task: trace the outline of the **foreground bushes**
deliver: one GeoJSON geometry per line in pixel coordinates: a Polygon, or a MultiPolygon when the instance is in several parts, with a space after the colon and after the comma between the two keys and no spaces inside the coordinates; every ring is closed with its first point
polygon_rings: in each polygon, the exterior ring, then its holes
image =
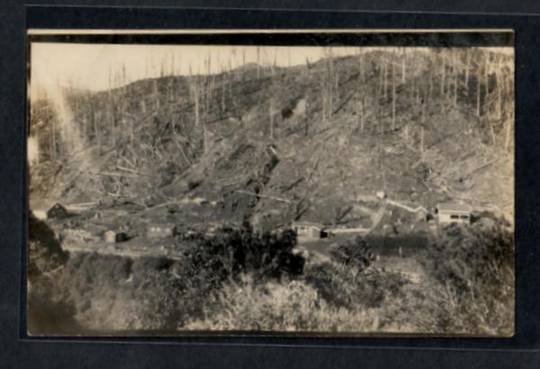
{"type": "MultiPolygon", "coordinates": [[[[200,237],[190,244],[184,245],[184,258],[180,261],[173,261],[162,258],[138,258],[134,260],[125,257],[84,253],[71,255],[54,279],[46,278],[36,270],[36,280],[40,281],[40,288],[30,297],[31,301],[40,305],[38,309],[61,304],[63,313],[67,317],[72,317],[83,326],[93,330],[107,331],[124,330],[174,330],[188,320],[201,316],[204,307],[212,303],[213,293],[220,289],[224,280],[234,280],[243,273],[248,273],[259,280],[277,279],[302,274],[305,259],[291,252],[297,241],[295,234],[287,231],[280,234],[254,234],[250,228],[243,228],[238,230],[224,229],[211,238],[200,237]]],[[[30,252],[37,255],[39,248],[30,252]]],[[[62,324],[61,318],[56,324],[62,324]]]]}
{"type": "Polygon", "coordinates": [[[58,298],[73,306],[75,319],[88,328],[100,330],[162,329],[173,324],[179,319],[178,312],[178,305],[183,297],[182,293],[184,286],[179,279],[173,278],[169,269],[173,265],[165,260],[149,258],[132,259],[116,256],[92,254],[78,254],[71,256],[57,284],[58,298]]]}
{"type": "Polygon", "coordinates": [[[205,319],[195,319],[179,329],[198,330],[280,331],[357,332],[367,332],[377,330],[378,326],[377,316],[368,309],[362,309],[360,305],[354,309],[341,308],[330,306],[319,294],[316,289],[301,281],[295,280],[282,283],[270,282],[256,284],[250,276],[246,276],[238,282],[232,281],[226,284],[218,294],[216,304],[210,309],[206,309],[205,319]]]}
{"type": "Polygon", "coordinates": [[[285,279],[280,282],[254,279],[252,274],[245,274],[242,278],[227,282],[224,287],[214,294],[213,303],[206,306],[204,312],[205,319],[194,319],[181,329],[226,330],[252,330],[340,332],[384,332],[387,328],[381,324],[381,317],[386,311],[385,304],[390,296],[394,295],[409,281],[400,274],[381,270],[372,266],[374,258],[367,244],[361,238],[338,246],[331,254],[332,260],[319,264],[308,265],[301,276],[285,279]]]}
{"type": "Polygon", "coordinates": [[[454,226],[444,229],[420,258],[425,269],[425,276],[420,282],[412,283],[405,275],[377,268],[367,244],[359,240],[340,245],[331,254],[332,260],[317,264],[308,264],[302,276],[293,280],[257,283],[248,276],[238,281],[229,282],[217,292],[212,304],[205,306],[204,319],[193,319],[182,329],[312,331],[448,334],[511,335],[513,331],[514,306],[513,248],[512,234],[502,222],[485,220],[475,223],[472,227],[454,226]]]}
{"type": "Polygon", "coordinates": [[[450,226],[443,230],[439,238],[432,244],[423,260],[426,270],[440,285],[447,297],[446,307],[451,315],[447,319],[446,331],[468,333],[512,335],[514,326],[514,253],[514,244],[513,233],[502,219],[483,218],[469,227],[450,226]]]}
{"type": "Polygon", "coordinates": [[[40,220],[30,213],[28,226],[29,228],[29,250],[27,270],[29,280],[32,281],[39,276],[55,271],[67,262],[68,256],[62,249],[60,244],[53,231],[49,228],[47,224],[40,220]]]}
{"type": "Polygon", "coordinates": [[[200,237],[184,247],[184,258],[180,261],[151,258],[130,259],[121,257],[87,254],[72,255],[62,269],[55,268],[55,278],[36,278],[31,300],[42,305],[50,320],[59,324],[74,316],[73,329],[77,324],[106,333],[121,330],[153,330],[170,333],[175,330],[253,330],[408,333],[510,335],[513,331],[514,302],[513,241],[511,232],[500,221],[477,221],[472,227],[449,226],[418,258],[426,272],[419,282],[411,282],[406,275],[378,268],[365,240],[359,239],[337,246],[328,261],[304,264],[304,259],[292,253],[296,240],[294,233],[286,232],[276,235],[257,235],[248,228],[238,230],[224,229],[211,238],[200,237]]]}
{"type": "Polygon", "coordinates": [[[393,294],[400,290],[408,281],[400,274],[387,271],[383,271],[375,268],[370,268],[360,272],[348,266],[332,261],[310,266],[306,270],[305,277],[306,283],[314,287],[326,301],[333,306],[340,307],[353,308],[358,306],[369,307],[377,307],[382,304],[386,296],[393,294]]]}
{"type": "Polygon", "coordinates": [[[249,273],[258,278],[279,278],[283,276],[293,276],[302,274],[305,261],[302,256],[293,254],[293,249],[296,245],[296,234],[290,230],[286,230],[278,234],[267,233],[261,234],[255,233],[247,226],[240,229],[234,229],[224,228],[213,237],[203,237],[188,246],[184,253],[184,260],[182,261],[183,277],[190,279],[199,279],[201,289],[209,289],[217,287],[225,280],[229,278],[235,278],[241,274],[249,273]]]}

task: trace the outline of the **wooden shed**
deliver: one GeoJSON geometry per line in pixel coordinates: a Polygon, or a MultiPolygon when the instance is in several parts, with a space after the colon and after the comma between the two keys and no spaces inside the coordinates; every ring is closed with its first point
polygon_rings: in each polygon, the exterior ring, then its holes
{"type": "Polygon", "coordinates": [[[313,222],[304,221],[292,222],[292,227],[297,234],[298,238],[313,239],[320,238],[323,227],[321,224],[313,222]]]}
{"type": "Polygon", "coordinates": [[[436,208],[438,217],[439,224],[449,224],[453,223],[466,224],[470,224],[471,213],[471,209],[468,205],[464,204],[454,203],[439,203],[436,208]]]}
{"type": "Polygon", "coordinates": [[[158,239],[172,237],[176,234],[176,226],[171,223],[152,223],[147,226],[146,234],[148,239],[158,239]]]}

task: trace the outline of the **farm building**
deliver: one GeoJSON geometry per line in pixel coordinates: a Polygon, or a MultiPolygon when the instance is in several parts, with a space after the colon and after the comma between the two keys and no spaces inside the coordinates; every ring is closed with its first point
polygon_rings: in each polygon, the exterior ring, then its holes
{"type": "Polygon", "coordinates": [[[315,239],[321,237],[321,231],[323,228],[322,224],[312,222],[302,221],[297,222],[293,222],[292,227],[297,234],[298,238],[309,239],[315,239]]]}
{"type": "Polygon", "coordinates": [[[154,223],[148,225],[146,234],[148,239],[158,239],[172,237],[176,234],[176,225],[169,223],[160,223],[158,224],[154,223]]]}
{"type": "Polygon", "coordinates": [[[112,230],[108,230],[103,234],[103,238],[105,242],[110,243],[115,243],[127,241],[129,238],[127,234],[123,232],[116,232],[112,230]]]}
{"type": "Polygon", "coordinates": [[[46,218],[51,219],[64,219],[69,217],[70,215],[66,207],[58,203],[57,203],[51,207],[46,213],[46,218]]]}
{"type": "Polygon", "coordinates": [[[471,208],[467,205],[455,203],[439,203],[436,209],[437,211],[439,224],[448,224],[452,223],[469,224],[471,215],[471,208]]]}
{"type": "Polygon", "coordinates": [[[116,232],[109,230],[110,231],[106,231],[103,236],[104,241],[108,243],[115,243],[116,241],[116,232]]]}

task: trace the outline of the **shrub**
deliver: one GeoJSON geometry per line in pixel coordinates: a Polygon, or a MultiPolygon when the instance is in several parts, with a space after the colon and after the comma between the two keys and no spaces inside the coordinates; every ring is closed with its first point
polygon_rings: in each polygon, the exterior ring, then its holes
{"type": "Polygon", "coordinates": [[[30,213],[29,218],[29,233],[28,258],[27,271],[29,280],[33,281],[36,278],[40,277],[44,273],[48,273],[57,269],[64,265],[68,258],[68,254],[62,250],[59,242],[54,233],[47,224],[40,220],[30,213]]]}
{"type": "Polygon", "coordinates": [[[381,305],[387,291],[391,292],[398,288],[405,281],[402,277],[394,273],[383,273],[372,266],[374,257],[366,241],[362,237],[357,237],[353,240],[349,240],[335,247],[330,251],[331,261],[309,266],[306,270],[305,275],[306,282],[316,288],[323,298],[334,306],[351,308],[356,306],[375,307],[381,305]]]}
{"type": "Polygon", "coordinates": [[[118,256],[80,253],[72,255],[53,288],[53,297],[49,300],[52,304],[61,302],[72,307],[72,314],[86,329],[103,330],[173,329],[179,320],[192,313],[192,310],[186,311],[187,304],[180,307],[179,303],[182,299],[194,301],[194,307],[201,308],[193,296],[188,294],[184,283],[169,272],[173,262],[160,258],[142,258],[133,260],[118,256]]]}
{"type": "Polygon", "coordinates": [[[359,272],[363,271],[369,267],[375,259],[375,258],[368,245],[366,240],[358,236],[354,240],[345,242],[344,244],[339,245],[330,252],[332,259],[341,264],[354,268],[359,272]]]}
{"type": "Polygon", "coordinates": [[[442,231],[441,237],[432,243],[428,249],[428,255],[424,262],[427,271],[443,284],[448,284],[461,292],[474,294],[490,292],[495,298],[502,292],[501,287],[514,282],[512,273],[514,258],[514,252],[513,233],[506,228],[502,222],[487,219],[478,221],[469,227],[454,225],[449,226],[442,231]]]}
{"type": "Polygon", "coordinates": [[[443,229],[441,236],[431,244],[423,261],[426,270],[444,290],[450,302],[451,318],[446,327],[447,331],[485,334],[501,334],[508,335],[513,332],[514,302],[514,274],[513,270],[514,254],[513,232],[507,227],[504,221],[484,218],[467,227],[455,225],[443,229]]]}
{"type": "Polygon", "coordinates": [[[359,307],[372,308],[381,306],[387,296],[396,293],[408,282],[401,274],[380,270],[376,268],[371,268],[361,272],[347,265],[339,264],[332,262],[326,262],[321,264],[307,266],[305,273],[305,279],[307,283],[315,288],[328,303],[334,306],[352,308],[359,307]]]}
{"type": "Polygon", "coordinates": [[[259,283],[249,276],[244,276],[237,281],[229,281],[216,296],[216,303],[212,309],[206,309],[206,319],[195,319],[179,329],[200,330],[240,330],[251,331],[256,330],[273,331],[364,332],[377,330],[377,320],[369,309],[349,309],[333,307],[327,304],[325,300],[320,297],[317,290],[302,281],[295,280],[281,283],[273,282],[259,283]]]}
{"type": "Polygon", "coordinates": [[[184,253],[182,264],[183,276],[188,279],[199,280],[201,289],[209,289],[217,287],[226,279],[235,277],[242,273],[251,273],[258,278],[279,278],[285,275],[298,275],[302,273],[305,260],[299,255],[292,254],[293,249],[296,244],[296,234],[292,231],[284,231],[278,234],[265,233],[261,235],[252,231],[251,227],[244,227],[240,229],[222,229],[212,237],[199,239],[192,243],[184,253]]]}
{"type": "Polygon", "coordinates": [[[36,301],[48,301],[51,306],[61,303],[68,307],[71,315],[87,329],[112,331],[117,330],[173,330],[188,320],[201,317],[204,306],[211,306],[215,291],[220,288],[223,281],[235,277],[247,270],[260,279],[296,275],[302,272],[304,259],[291,253],[296,241],[294,233],[286,232],[277,235],[267,234],[261,235],[253,233],[248,227],[240,230],[224,229],[211,238],[198,237],[187,249],[183,261],[174,261],[164,258],[138,258],[134,260],[120,256],[80,253],[71,256],[57,278],[48,285],[48,296],[36,296],[36,301]]]}
{"type": "Polygon", "coordinates": [[[51,228],[44,222],[38,219],[30,213],[29,218],[28,263],[27,262],[28,294],[27,315],[29,331],[33,334],[62,333],[72,333],[78,329],[78,325],[71,318],[74,312],[74,307],[61,299],[57,282],[58,276],[62,274],[62,270],[68,259],[68,254],[62,250],[59,242],[51,228]]]}

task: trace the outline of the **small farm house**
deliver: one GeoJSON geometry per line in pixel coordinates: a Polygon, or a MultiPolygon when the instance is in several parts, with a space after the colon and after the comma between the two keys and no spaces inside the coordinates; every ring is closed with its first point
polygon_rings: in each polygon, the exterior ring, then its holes
{"type": "Polygon", "coordinates": [[[296,231],[298,238],[309,239],[313,239],[320,238],[321,234],[321,231],[323,227],[321,224],[311,222],[303,221],[298,222],[294,222],[291,227],[296,231]]]}
{"type": "Polygon", "coordinates": [[[171,237],[175,236],[176,228],[174,224],[166,223],[154,223],[147,226],[146,234],[148,239],[159,239],[171,237]]]}
{"type": "Polygon", "coordinates": [[[455,203],[439,203],[436,209],[437,211],[439,224],[448,224],[452,223],[469,224],[471,216],[471,208],[467,205],[455,203]]]}

